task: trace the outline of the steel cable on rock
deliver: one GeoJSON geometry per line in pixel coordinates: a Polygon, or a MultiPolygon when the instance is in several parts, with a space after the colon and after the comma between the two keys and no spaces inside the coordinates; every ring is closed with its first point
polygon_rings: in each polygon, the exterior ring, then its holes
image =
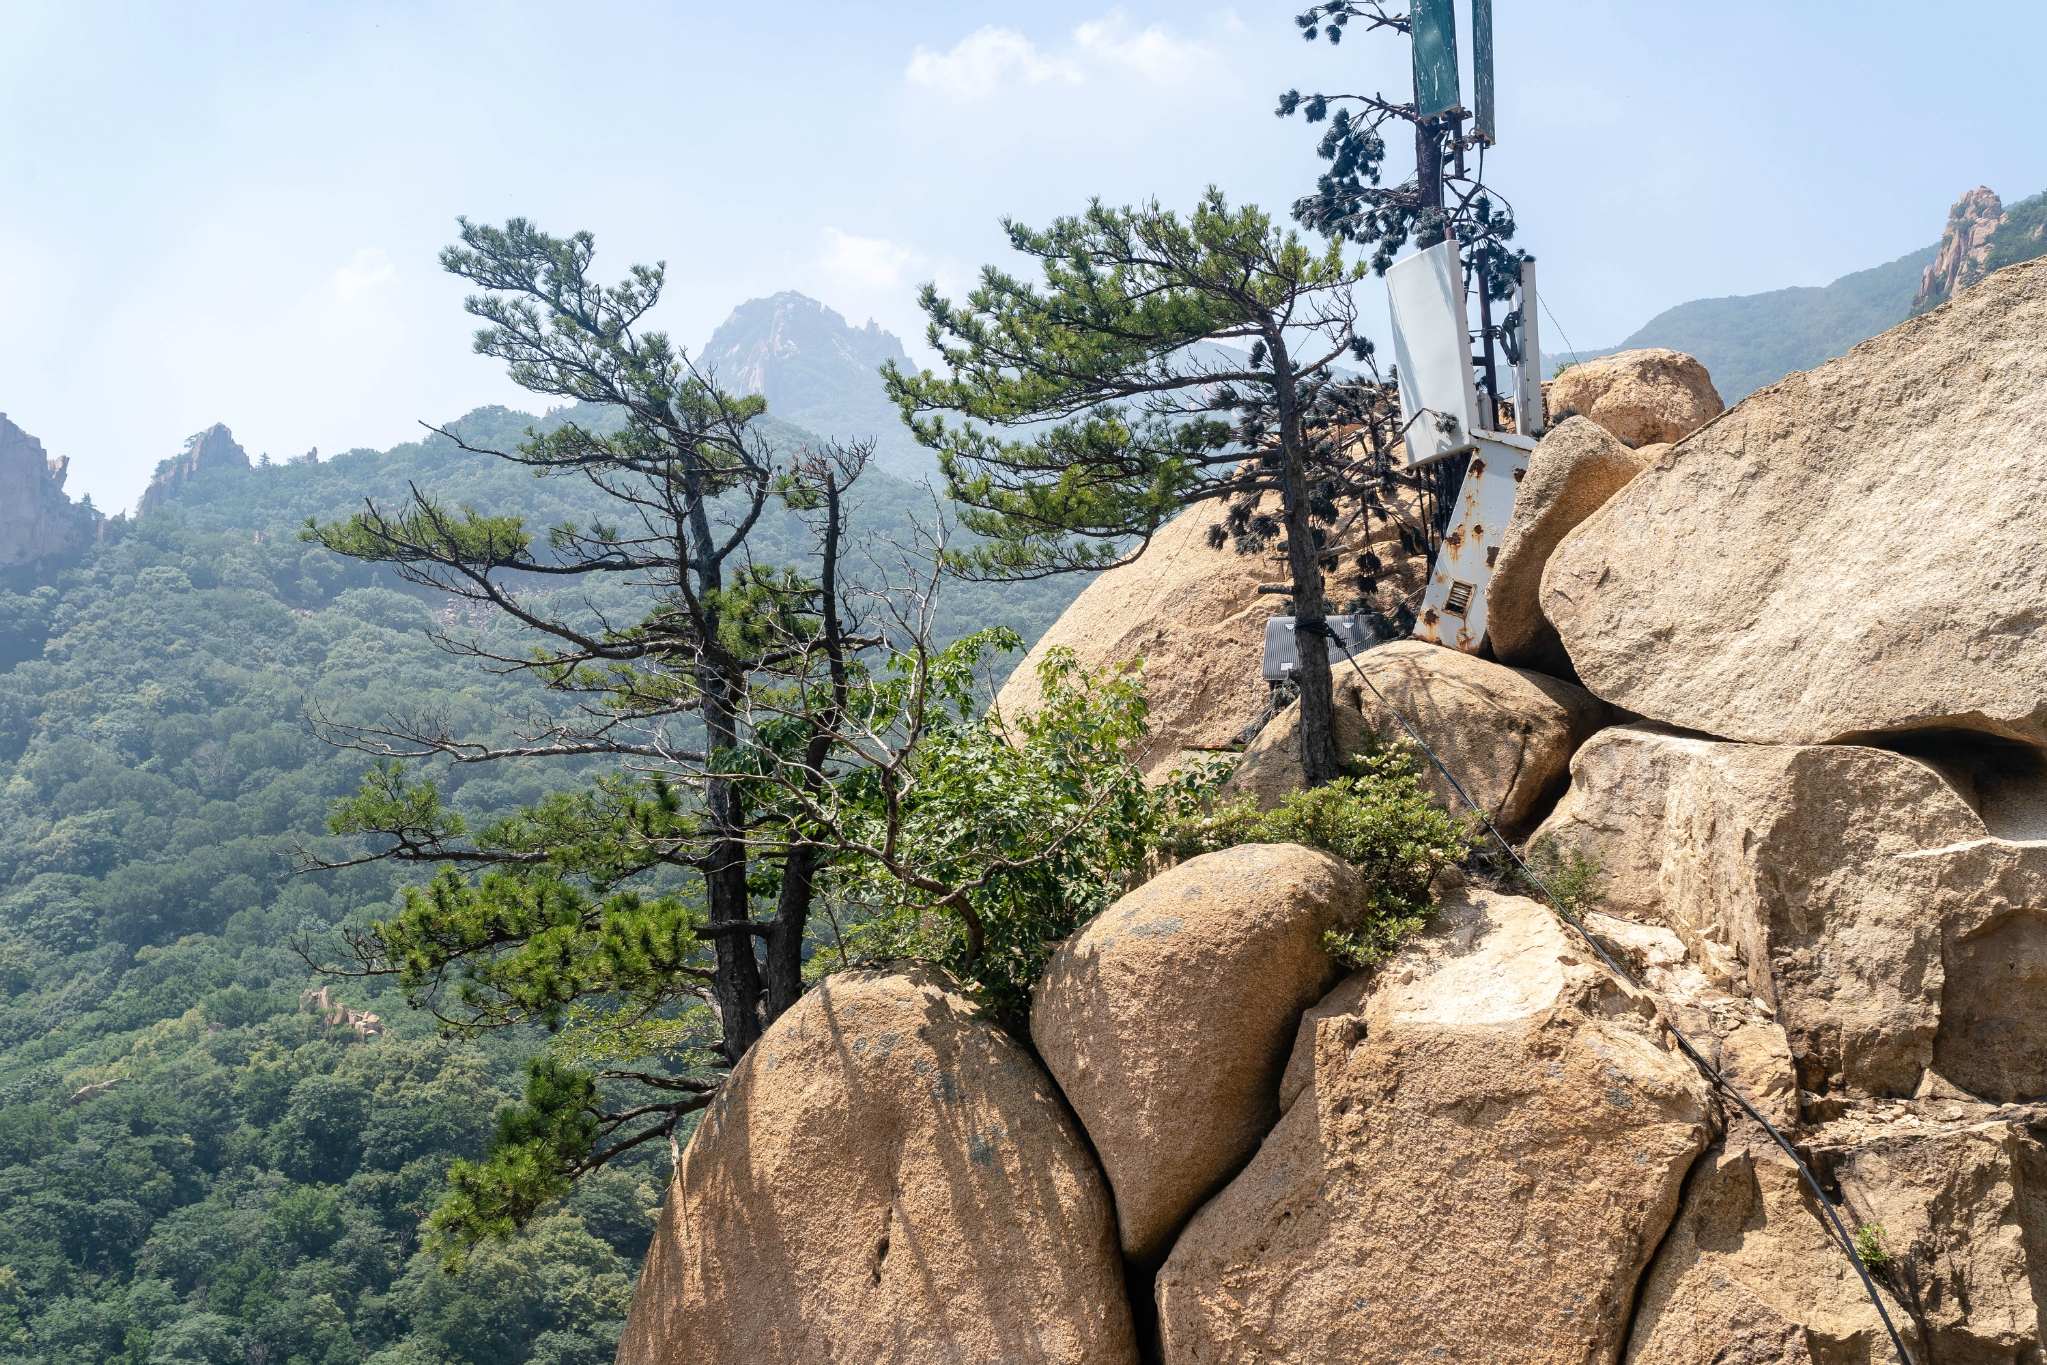
{"type": "MultiPolygon", "coordinates": [[[[1664,1021],[1683,1053],[1771,1137],[1794,1164],[1832,1226],[1837,1242],[1853,1265],[1888,1334],[1901,1365],[1913,1364],[1849,1233],[1813,1173],[1783,1134],[1702,1054],[1680,1027],[1667,1017],[1664,1021]]],[[[1571,912],[1498,831],[1483,808],[1469,794],[1450,769],[1367,676],[1353,653],[1345,655],[1362,683],[1424,753],[1515,864],[1526,881],[1541,891],[1559,915],[1581,934],[1607,968],[1631,988],[1641,991],[1642,985],[1612,957],[1589,929],[1571,912]]],[[[1296,633],[1304,631],[1343,643],[1326,621],[1295,624],[1296,633]]]]}

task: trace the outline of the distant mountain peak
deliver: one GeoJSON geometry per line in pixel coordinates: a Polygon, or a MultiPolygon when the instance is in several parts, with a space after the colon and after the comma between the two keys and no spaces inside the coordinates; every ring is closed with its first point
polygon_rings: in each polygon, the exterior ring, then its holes
{"type": "Polygon", "coordinates": [[[797,291],[784,291],[736,306],[696,357],[727,391],[763,394],[771,414],[824,437],[876,440],[879,464],[893,473],[916,479],[933,471],[933,460],[908,434],[894,405],[888,401],[879,372],[885,361],[909,361],[901,340],[870,319],[864,327],[852,326],[840,312],[797,291]]]}
{"type": "Polygon", "coordinates": [[[1993,242],[2007,215],[1999,196],[1987,187],[1980,187],[1963,195],[1952,207],[1935,260],[1926,267],[1911,308],[1915,314],[1934,306],[1978,281],[1987,273],[1993,242]]]}
{"type": "Polygon", "coordinates": [[[145,489],[138,506],[138,514],[145,515],[174,497],[178,489],[206,470],[221,467],[249,467],[251,462],[245,450],[235,441],[229,428],[223,423],[218,423],[189,437],[181,454],[161,463],[150,485],[145,489]]]}
{"type": "Polygon", "coordinates": [[[717,375],[724,386],[743,392],[764,394],[775,411],[778,401],[793,397],[783,380],[790,363],[799,357],[828,364],[834,361],[870,375],[887,359],[907,359],[900,340],[870,319],[864,328],[851,326],[842,314],[819,301],[795,291],[783,291],[770,296],[749,300],[736,307],[702,350],[698,361],[717,375]]]}

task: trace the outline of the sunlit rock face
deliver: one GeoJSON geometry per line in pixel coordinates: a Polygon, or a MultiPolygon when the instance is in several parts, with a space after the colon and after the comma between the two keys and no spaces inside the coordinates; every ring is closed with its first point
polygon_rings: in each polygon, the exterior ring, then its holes
{"type": "Polygon", "coordinates": [[[0,413],[0,568],[16,566],[79,547],[92,535],[90,515],[62,492],[68,471],[68,459],[51,459],[45,452],[41,442],[0,413]]]}

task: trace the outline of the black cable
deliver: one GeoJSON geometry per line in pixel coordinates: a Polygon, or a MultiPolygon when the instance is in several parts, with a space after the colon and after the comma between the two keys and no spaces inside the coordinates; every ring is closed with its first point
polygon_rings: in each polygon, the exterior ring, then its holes
{"type": "MultiPolygon", "coordinates": [[[[1781,1132],[1753,1106],[1723,1074],[1705,1058],[1677,1025],[1666,1017],[1665,1023],[1683,1051],[1723,1091],[1763,1128],[1794,1163],[1834,1229],[1838,1242],[1856,1269],[1866,1291],[1888,1333],[1901,1365],[1913,1365],[1847,1230],[1813,1174],[1781,1132]]],[[[1345,655],[1362,682],[1442,774],[1514,862],[1527,882],[1539,889],[1565,921],[1576,927],[1605,965],[1634,990],[1643,988],[1606,950],[1597,939],[1530,868],[1448,768],[1363,671],[1354,653],[1345,655]]],[[[1336,632],[1325,621],[1297,622],[1294,629],[1337,641],[1336,632]]]]}
{"type": "MultiPolygon", "coordinates": [[[[1549,316],[1552,325],[1556,327],[1559,335],[1566,345],[1567,352],[1571,355],[1574,364],[1580,363],[1574,348],[1547,304],[1546,298],[1538,294],[1538,303],[1544,313],[1549,316]]],[[[1537,358],[1538,374],[1538,379],[1541,361],[1539,354],[1537,358]]]]}

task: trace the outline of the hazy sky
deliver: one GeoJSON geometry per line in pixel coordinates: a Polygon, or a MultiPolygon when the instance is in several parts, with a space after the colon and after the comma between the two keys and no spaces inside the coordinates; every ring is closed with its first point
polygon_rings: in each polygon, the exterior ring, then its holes
{"type": "MultiPolygon", "coordinates": [[[[109,510],[132,505],[154,464],[196,429],[225,420],[253,455],[389,445],[485,401],[538,406],[470,350],[459,285],[434,264],[459,215],[595,232],[607,276],[635,260],[666,259],[671,286],[660,320],[693,347],[741,300],[793,287],[918,342],[915,287],[930,277],[956,289],[1004,252],[1000,215],[1040,221],[1099,197],[1187,205],[1206,183],[1277,210],[1313,184],[1311,133],[1270,111],[1283,88],[1408,90],[1399,42],[1303,43],[1285,5],[833,4],[102,3],[0,1],[0,409],[74,462],[70,488],[109,510]]],[[[1956,195],[1983,182],[2011,201],[2047,187],[2036,57],[2047,45],[2047,4],[1972,4],[1964,21],[1920,4],[1499,1],[1501,129],[1490,178],[1514,204],[1555,318],[1578,347],[1612,344],[1661,309],[1686,299],[1824,282],[1933,242],[1956,195]]]]}

